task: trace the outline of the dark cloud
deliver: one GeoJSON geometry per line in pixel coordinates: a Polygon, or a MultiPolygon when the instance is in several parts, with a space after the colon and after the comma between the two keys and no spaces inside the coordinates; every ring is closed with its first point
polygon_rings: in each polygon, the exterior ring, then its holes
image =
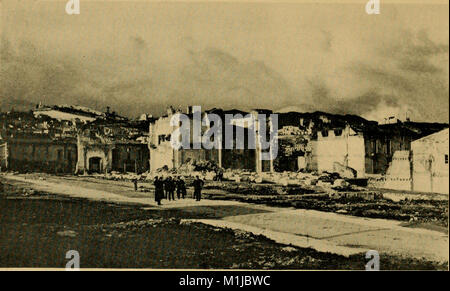
{"type": "Polygon", "coordinates": [[[439,121],[448,122],[449,91],[448,82],[448,45],[431,41],[426,32],[422,31],[416,34],[405,32],[403,37],[375,46],[375,55],[371,58],[353,63],[345,69],[346,79],[351,80],[360,93],[355,94],[354,88],[348,88],[348,95],[343,98],[337,95],[337,89],[330,85],[328,79],[318,77],[307,82],[314,106],[321,110],[339,113],[349,113],[372,117],[377,115],[378,110],[381,118],[387,108],[396,109],[403,114],[407,111],[412,113],[414,119],[428,121],[439,121]]]}
{"type": "Polygon", "coordinates": [[[54,101],[65,102],[72,101],[67,98],[66,93],[74,89],[78,83],[82,81],[81,74],[77,65],[67,58],[61,58],[49,55],[42,49],[37,48],[31,43],[23,40],[19,45],[16,53],[10,45],[9,40],[4,40],[2,43],[0,86],[0,104],[7,109],[7,104],[13,105],[16,104],[20,108],[29,104],[38,102],[47,96],[54,101]]]}
{"type": "MultiPolygon", "coordinates": [[[[414,119],[448,122],[449,89],[448,84],[448,42],[442,43],[431,40],[426,31],[415,33],[405,31],[398,36],[384,39],[381,43],[374,41],[366,52],[368,58],[356,58],[329,69],[325,64],[323,72],[298,71],[298,84],[286,72],[280,73],[265,61],[242,57],[232,51],[221,48],[201,45],[190,37],[183,39],[160,60],[146,37],[138,35],[129,36],[120,53],[109,50],[94,50],[75,53],[56,53],[27,40],[13,43],[3,35],[1,46],[0,105],[2,109],[11,107],[28,109],[40,101],[49,104],[78,104],[101,110],[108,106],[122,114],[133,116],[146,112],[160,115],[168,105],[182,106],[198,104],[208,108],[214,107],[247,109],[255,108],[268,108],[276,110],[296,107],[300,110],[319,110],[334,113],[348,113],[366,116],[381,116],[385,107],[411,111],[414,119]],[[339,76],[343,82],[334,81],[339,76]]],[[[339,36],[323,29],[317,47],[322,55],[320,63],[332,62],[341,55],[339,36]]]]}

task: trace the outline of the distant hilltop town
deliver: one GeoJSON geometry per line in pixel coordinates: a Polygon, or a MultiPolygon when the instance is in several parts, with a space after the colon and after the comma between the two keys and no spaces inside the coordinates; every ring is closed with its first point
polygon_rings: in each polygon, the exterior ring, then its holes
{"type": "MultiPolygon", "coordinates": [[[[415,190],[414,175],[421,178],[422,191],[446,192],[432,185],[446,185],[448,191],[448,124],[415,122],[407,119],[403,121],[390,116],[383,125],[354,115],[339,115],[322,112],[303,113],[299,112],[278,113],[263,109],[257,109],[247,112],[237,110],[207,109],[204,113],[214,113],[219,115],[232,114],[238,118],[255,118],[259,114],[278,114],[278,155],[274,160],[264,161],[259,159],[263,149],[183,149],[175,150],[169,145],[173,128],[170,124],[171,117],[179,111],[169,107],[166,114],[157,118],[145,113],[135,119],[125,118],[108,108],[103,112],[79,106],[62,105],[48,106],[38,104],[35,108],[27,112],[12,111],[0,113],[0,165],[2,171],[32,172],[37,171],[54,173],[77,174],[123,172],[132,172],[137,174],[165,169],[176,169],[188,164],[206,162],[213,164],[218,168],[263,173],[306,171],[311,172],[338,172],[351,178],[362,179],[371,175],[383,175],[386,185],[394,189],[415,190]]],[[[234,121],[233,125],[236,129],[243,125],[234,121]]],[[[188,107],[185,113],[189,116],[193,107],[188,107]]],[[[209,126],[204,126],[201,131],[206,131],[209,126]]]]}

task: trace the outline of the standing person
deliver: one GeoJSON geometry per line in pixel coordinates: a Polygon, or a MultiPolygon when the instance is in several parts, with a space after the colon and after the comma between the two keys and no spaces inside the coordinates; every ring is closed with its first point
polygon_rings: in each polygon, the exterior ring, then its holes
{"type": "Polygon", "coordinates": [[[175,189],[175,185],[174,181],[170,175],[166,180],[165,183],[165,187],[167,198],[170,202],[170,200],[175,200],[174,193],[175,189]]]}
{"type": "Polygon", "coordinates": [[[161,206],[161,199],[162,199],[164,195],[163,183],[162,179],[161,181],[157,175],[155,178],[154,184],[155,188],[155,200],[159,206],[160,204],[161,206]]]}
{"type": "Polygon", "coordinates": [[[134,189],[136,193],[138,190],[138,179],[136,178],[137,179],[133,179],[134,189]]]}
{"type": "Polygon", "coordinates": [[[168,182],[168,177],[164,178],[161,179],[161,180],[163,187],[163,195],[164,199],[168,199],[168,190],[167,186],[168,182]]]}
{"type": "Polygon", "coordinates": [[[180,199],[180,195],[184,200],[186,193],[186,186],[184,180],[180,177],[179,176],[176,184],[177,188],[177,195],[178,199],[180,199]]]}
{"type": "Polygon", "coordinates": [[[203,180],[200,179],[199,176],[196,176],[196,178],[193,183],[194,189],[194,199],[195,197],[196,201],[200,201],[201,199],[201,191],[204,184],[203,180]]]}
{"type": "Polygon", "coordinates": [[[220,168],[219,168],[215,170],[215,174],[214,181],[223,181],[223,170],[220,168]]]}
{"type": "Polygon", "coordinates": [[[175,201],[175,197],[176,183],[174,178],[172,177],[171,176],[170,183],[170,192],[169,192],[171,196],[171,199],[175,201]]]}

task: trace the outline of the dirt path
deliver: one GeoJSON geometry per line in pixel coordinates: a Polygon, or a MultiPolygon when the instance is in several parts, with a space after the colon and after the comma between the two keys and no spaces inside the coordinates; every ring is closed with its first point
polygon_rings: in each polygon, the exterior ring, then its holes
{"type": "Polygon", "coordinates": [[[382,253],[388,253],[440,262],[448,262],[448,236],[440,232],[423,229],[402,227],[400,222],[391,220],[362,218],[310,210],[270,207],[233,201],[205,200],[198,202],[191,199],[180,200],[169,202],[164,200],[164,205],[156,207],[152,193],[134,193],[126,188],[113,191],[99,190],[106,187],[100,184],[100,189],[92,189],[92,182],[74,181],[65,181],[64,177],[53,177],[48,180],[31,179],[23,176],[5,175],[7,179],[23,182],[30,183],[34,189],[51,193],[81,198],[119,203],[127,203],[140,204],[151,209],[172,209],[177,208],[192,214],[194,218],[199,214],[205,215],[209,219],[195,219],[201,222],[217,226],[245,230],[258,234],[262,234],[280,243],[312,248],[322,251],[345,255],[363,252],[370,250],[377,250],[382,258],[382,253]]]}

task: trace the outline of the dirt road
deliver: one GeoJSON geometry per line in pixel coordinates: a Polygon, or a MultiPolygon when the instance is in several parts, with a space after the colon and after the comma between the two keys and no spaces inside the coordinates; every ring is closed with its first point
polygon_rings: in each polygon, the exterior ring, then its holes
{"type": "Polygon", "coordinates": [[[119,203],[133,203],[142,205],[147,208],[164,210],[178,208],[192,215],[192,219],[212,225],[250,231],[256,234],[262,234],[280,243],[295,245],[301,247],[311,247],[319,251],[326,251],[337,254],[346,255],[363,252],[370,250],[378,250],[382,262],[383,252],[408,257],[423,258],[427,260],[441,262],[448,262],[448,235],[435,231],[423,229],[403,227],[400,222],[382,219],[372,219],[348,216],[332,213],[298,209],[270,207],[233,201],[205,200],[197,202],[192,199],[179,200],[170,202],[164,200],[164,205],[156,206],[151,193],[134,193],[127,187],[109,192],[111,186],[94,185],[94,182],[72,181],[56,177],[44,180],[18,175],[6,175],[4,178],[29,184],[34,189],[60,195],[119,203]]]}

